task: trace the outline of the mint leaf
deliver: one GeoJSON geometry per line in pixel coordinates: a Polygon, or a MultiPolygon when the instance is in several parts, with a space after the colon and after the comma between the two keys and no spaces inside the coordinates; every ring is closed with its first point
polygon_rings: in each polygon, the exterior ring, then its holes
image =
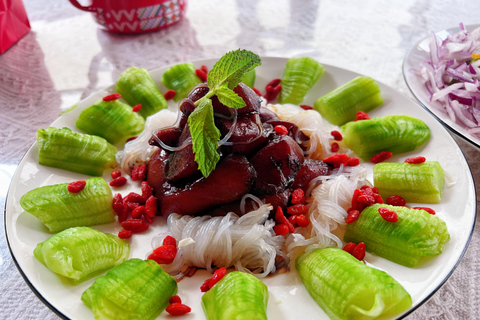
{"type": "Polygon", "coordinates": [[[239,96],[233,90],[229,89],[227,85],[223,85],[215,90],[215,94],[221,103],[231,108],[233,108],[238,109],[246,106],[246,104],[244,100],[239,96]]]}
{"type": "Polygon", "coordinates": [[[193,151],[195,155],[195,159],[204,177],[208,177],[210,173],[214,170],[216,165],[220,158],[220,156],[217,151],[218,145],[218,141],[220,137],[220,132],[215,125],[214,121],[212,101],[205,97],[201,99],[199,104],[188,118],[188,123],[190,127],[190,132],[192,137],[193,151]]]}
{"type": "Polygon", "coordinates": [[[212,90],[228,83],[228,88],[232,89],[236,87],[241,80],[243,75],[255,67],[261,64],[261,60],[259,56],[250,51],[238,49],[238,50],[228,52],[218,61],[215,64],[212,69],[208,74],[207,81],[208,86],[212,90]]]}

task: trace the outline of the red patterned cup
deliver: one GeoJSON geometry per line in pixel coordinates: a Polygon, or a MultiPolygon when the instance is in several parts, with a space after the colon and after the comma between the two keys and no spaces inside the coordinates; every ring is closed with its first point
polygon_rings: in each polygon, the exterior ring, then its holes
{"type": "Polygon", "coordinates": [[[103,28],[109,31],[121,33],[141,33],[153,31],[165,28],[179,21],[184,16],[187,0],[92,0],[91,6],[83,6],[76,0],[69,0],[75,7],[81,10],[91,12],[94,16],[96,22],[103,28]]]}

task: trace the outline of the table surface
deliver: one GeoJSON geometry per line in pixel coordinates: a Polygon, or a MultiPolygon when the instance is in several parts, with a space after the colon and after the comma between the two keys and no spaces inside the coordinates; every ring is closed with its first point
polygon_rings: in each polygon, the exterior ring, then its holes
{"type": "MultiPolygon", "coordinates": [[[[23,0],[33,29],[24,38],[0,57],[0,200],[0,207],[4,205],[10,181],[23,155],[35,140],[36,129],[48,126],[64,110],[95,92],[114,83],[120,73],[130,66],[142,67],[150,70],[165,65],[206,58],[219,57],[231,49],[244,48],[263,56],[309,56],[322,62],[373,77],[413,99],[404,81],[401,68],[404,57],[413,44],[433,31],[457,26],[462,21],[465,25],[478,23],[478,5],[476,1],[445,0],[358,1],[274,0],[198,0],[189,2],[186,17],[179,23],[165,30],[147,34],[131,36],[112,34],[99,29],[89,13],[76,10],[67,0],[23,0]]],[[[476,319],[479,313],[480,261],[480,230],[476,225],[471,242],[462,261],[447,282],[427,301],[406,319],[476,319]]],[[[5,238],[4,219],[0,220],[0,318],[17,319],[59,319],[56,315],[37,298],[24,281],[11,258],[5,238]]],[[[475,181],[480,181],[479,150],[459,138],[454,137],[467,158],[475,181]]]]}

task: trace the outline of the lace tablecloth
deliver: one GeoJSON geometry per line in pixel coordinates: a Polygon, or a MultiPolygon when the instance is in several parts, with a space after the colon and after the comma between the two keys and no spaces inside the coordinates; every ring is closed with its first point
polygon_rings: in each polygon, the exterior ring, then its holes
{"type": "MultiPolygon", "coordinates": [[[[111,34],[97,28],[90,14],[77,10],[67,0],[23,0],[33,29],[23,39],[0,57],[0,105],[2,113],[0,120],[0,202],[3,207],[9,183],[17,166],[23,155],[34,141],[37,128],[48,126],[61,112],[85,97],[115,82],[120,72],[133,65],[149,69],[180,62],[205,58],[219,57],[227,51],[241,47],[265,56],[310,56],[323,63],[337,66],[370,76],[411,97],[402,76],[401,67],[404,56],[414,43],[434,31],[456,26],[462,21],[465,25],[478,23],[478,5],[476,1],[445,0],[358,1],[272,0],[189,0],[186,18],[178,24],[164,31],[134,36],[111,34]]],[[[479,319],[480,231],[476,227],[470,245],[463,259],[448,281],[431,299],[406,318],[413,319],[479,319]]],[[[2,230],[0,237],[0,319],[57,319],[58,317],[33,294],[14,265],[2,230]]],[[[475,181],[480,180],[479,150],[460,139],[456,138],[470,165],[475,181]]]]}

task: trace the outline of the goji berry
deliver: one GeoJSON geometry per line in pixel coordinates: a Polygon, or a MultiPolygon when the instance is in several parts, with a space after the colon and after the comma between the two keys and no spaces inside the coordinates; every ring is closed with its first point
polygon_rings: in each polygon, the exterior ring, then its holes
{"type": "Polygon", "coordinates": [[[339,144],[335,142],[331,144],[331,152],[338,152],[339,148],[339,144]]]}
{"type": "Polygon", "coordinates": [[[150,196],[147,200],[145,204],[146,213],[148,217],[152,218],[156,215],[157,211],[157,200],[154,196],[150,196]]]}
{"type": "Polygon", "coordinates": [[[143,216],[145,215],[146,211],[144,206],[139,206],[133,210],[131,214],[131,217],[134,219],[139,219],[143,216]]]}
{"type": "Polygon", "coordinates": [[[142,164],[141,166],[137,167],[138,169],[138,173],[137,179],[140,181],[144,181],[146,179],[147,173],[147,168],[146,164],[142,164]]]}
{"type": "Polygon", "coordinates": [[[67,186],[67,190],[71,193],[78,193],[82,191],[85,187],[86,185],[86,181],[84,180],[80,180],[69,183],[67,186]]]}
{"type": "Polygon", "coordinates": [[[282,224],[277,224],[274,226],[274,230],[275,234],[283,236],[289,233],[289,228],[286,224],[280,223],[282,224]]]}
{"type": "Polygon", "coordinates": [[[301,214],[300,214],[296,216],[296,222],[299,227],[306,227],[310,224],[310,220],[305,215],[301,214]]]}
{"type": "Polygon", "coordinates": [[[360,162],[359,158],[355,157],[351,157],[353,158],[349,158],[344,162],[344,166],[356,166],[360,164],[360,162]]]}
{"type": "Polygon", "coordinates": [[[393,196],[388,197],[385,202],[390,205],[395,206],[405,206],[406,202],[407,201],[403,200],[405,199],[400,196],[393,195],[393,196]]]}
{"type": "Polygon", "coordinates": [[[285,224],[287,227],[289,232],[293,233],[295,231],[294,227],[288,220],[285,216],[281,207],[277,207],[277,209],[275,215],[275,220],[280,224],[285,224]]]}
{"type": "Polygon", "coordinates": [[[145,198],[141,195],[137,193],[133,192],[130,192],[125,198],[124,200],[127,202],[145,203],[145,198]]]}
{"type": "Polygon", "coordinates": [[[126,209],[130,212],[131,212],[136,209],[136,208],[140,206],[140,203],[136,202],[130,202],[125,200],[127,199],[124,199],[124,205],[126,209]]]}
{"type": "Polygon", "coordinates": [[[368,114],[363,111],[358,111],[356,115],[356,117],[354,121],[364,120],[368,120],[370,119],[368,115],[368,114]]]}
{"type": "Polygon", "coordinates": [[[266,87],[269,86],[274,87],[278,86],[281,82],[281,79],[280,78],[276,78],[272,80],[268,83],[267,83],[266,87]]]}
{"type": "Polygon", "coordinates": [[[343,138],[341,133],[339,131],[335,130],[331,131],[331,134],[334,140],[338,141],[342,141],[343,138]]]}
{"type": "Polygon", "coordinates": [[[352,242],[350,242],[344,246],[343,249],[345,251],[351,254],[352,254],[352,253],[356,246],[356,244],[352,242]]]}
{"type": "Polygon", "coordinates": [[[378,188],[377,187],[373,187],[371,188],[373,193],[376,194],[380,193],[379,192],[378,188]]]}
{"type": "Polygon", "coordinates": [[[357,259],[361,261],[364,259],[365,255],[365,244],[362,242],[356,245],[356,246],[353,250],[351,254],[357,259]]]}
{"type": "Polygon", "coordinates": [[[383,219],[389,222],[394,222],[398,221],[398,214],[394,211],[384,207],[381,207],[377,209],[380,215],[381,215],[383,219]]]}
{"type": "Polygon", "coordinates": [[[121,98],[121,95],[118,93],[114,93],[109,95],[108,95],[104,97],[103,96],[103,101],[113,101],[121,98]]]}
{"type": "Polygon", "coordinates": [[[420,164],[425,162],[426,160],[426,158],[422,156],[419,156],[415,157],[408,158],[404,161],[407,163],[416,164],[420,164]]]}
{"type": "Polygon", "coordinates": [[[252,89],[257,95],[261,97],[263,95],[261,93],[257,88],[253,87],[252,89]]]}
{"type": "Polygon", "coordinates": [[[306,205],[302,204],[295,204],[287,208],[287,213],[291,215],[297,215],[302,214],[304,215],[308,213],[308,208],[306,205]]]}
{"type": "Polygon", "coordinates": [[[123,212],[124,208],[124,202],[121,194],[120,193],[116,193],[113,197],[112,206],[113,209],[116,214],[119,215],[123,212]]]}
{"type": "Polygon", "coordinates": [[[210,278],[206,280],[205,280],[203,284],[202,284],[200,288],[201,292],[207,292],[210,288],[210,284],[211,280],[210,278]]]}
{"type": "Polygon", "coordinates": [[[177,245],[176,240],[175,238],[169,235],[167,235],[164,239],[162,243],[164,245],[171,245],[175,246],[177,245]]]}
{"type": "Polygon", "coordinates": [[[116,170],[112,172],[111,175],[112,179],[114,179],[120,177],[122,174],[120,170],[116,170]]]}
{"type": "Polygon", "coordinates": [[[359,189],[355,189],[353,196],[352,195],[351,209],[357,210],[358,208],[358,198],[361,194],[362,196],[362,191],[359,189]]]}
{"type": "Polygon", "coordinates": [[[375,203],[379,203],[380,204],[384,203],[383,199],[378,193],[375,193],[371,195],[375,198],[375,203]]]}
{"type": "Polygon", "coordinates": [[[202,82],[206,82],[207,80],[207,72],[206,74],[203,70],[199,69],[196,69],[195,72],[197,76],[202,82]]]}
{"type": "Polygon", "coordinates": [[[133,105],[132,110],[134,112],[139,112],[141,110],[142,106],[141,104],[138,104],[134,106],[133,105]]]}
{"type": "Polygon", "coordinates": [[[191,308],[183,304],[179,303],[172,303],[165,309],[169,314],[173,316],[177,316],[184,315],[190,312],[191,312],[191,308]]]}
{"type": "Polygon", "coordinates": [[[423,210],[428,212],[430,214],[434,215],[437,213],[434,210],[428,207],[413,207],[413,209],[419,210],[423,210]]]}
{"type": "Polygon", "coordinates": [[[127,183],[127,179],[125,177],[121,176],[112,180],[109,184],[110,186],[115,187],[119,187],[123,186],[127,183]]]}
{"type": "Polygon", "coordinates": [[[285,126],[281,125],[276,125],[274,128],[275,132],[280,135],[287,135],[289,132],[287,128],[285,126]]]}
{"type": "Polygon", "coordinates": [[[340,167],[349,157],[345,154],[335,154],[323,159],[323,162],[332,165],[336,168],[340,167]]]}
{"type": "Polygon", "coordinates": [[[129,212],[129,208],[124,205],[123,209],[122,210],[118,215],[118,222],[121,223],[127,220],[129,212]]]}
{"type": "Polygon", "coordinates": [[[355,222],[358,218],[360,214],[360,211],[358,210],[351,210],[349,211],[348,212],[346,219],[345,217],[345,222],[348,224],[355,222]]]}
{"type": "Polygon", "coordinates": [[[297,224],[296,222],[296,218],[297,216],[295,215],[290,216],[288,217],[288,221],[294,226],[298,225],[297,224]]]}
{"type": "Polygon", "coordinates": [[[226,268],[224,267],[220,267],[222,268],[217,269],[214,273],[209,284],[210,288],[211,288],[219,281],[224,277],[226,273],[226,268]]]}
{"type": "Polygon", "coordinates": [[[181,303],[182,302],[180,297],[177,295],[172,296],[169,300],[169,304],[177,303],[181,303]]]}
{"type": "Polygon", "coordinates": [[[172,89],[170,90],[168,90],[164,95],[164,96],[167,101],[173,99],[175,97],[176,93],[176,91],[172,89]]]}
{"type": "Polygon", "coordinates": [[[131,237],[132,235],[132,231],[126,230],[120,230],[118,234],[118,237],[121,239],[127,239],[131,237]]]}
{"type": "Polygon", "coordinates": [[[206,65],[202,65],[200,68],[200,70],[201,70],[206,74],[208,75],[208,69],[206,65]]]}
{"type": "Polygon", "coordinates": [[[361,208],[364,209],[364,208],[372,205],[375,204],[375,199],[372,195],[364,194],[362,195],[360,195],[357,199],[357,201],[361,208]]]}
{"type": "Polygon", "coordinates": [[[161,264],[168,264],[172,263],[175,258],[177,253],[177,249],[175,245],[163,245],[153,250],[153,253],[157,258],[162,260],[164,262],[161,264]]]}
{"type": "Polygon", "coordinates": [[[131,219],[125,221],[121,223],[121,226],[126,230],[132,231],[134,233],[139,233],[143,232],[148,229],[149,225],[148,223],[141,219],[131,219]]]}
{"type": "Polygon", "coordinates": [[[308,105],[300,105],[301,108],[305,110],[313,110],[314,108],[308,105]]]}
{"type": "Polygon", "coordinates": [[[303,189],[299,188],[297,188],[292,192],[291,199],[291,203],[294,204],[305,204],[305,195],[303,189]]]}
{"type": "Polygon", "coordinates": [[[382,162],[388,159],[392,156],[392,152],[388,151],[382,151],[376,154],[371,157],[370,161],[375,164],[378,163],[382,162]]]}
{"type": "Polygon", "coordinates": [[[141,188],[142,194],[142,198],[143,196],[144,200],[148,199],[153,193],[152,194],[152,189],[148,184],[148,182],[144,181],[143,180],[141,188]]]}

